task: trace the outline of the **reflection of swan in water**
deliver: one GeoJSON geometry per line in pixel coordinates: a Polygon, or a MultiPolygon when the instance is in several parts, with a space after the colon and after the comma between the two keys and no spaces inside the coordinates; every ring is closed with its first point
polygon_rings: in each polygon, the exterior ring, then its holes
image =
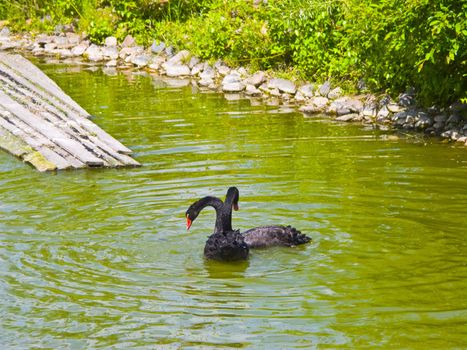
{"type": "Polygon", "coordinates": [[[233,230],[231,225],[232,217],[232,208],[238,211],[239,192],[236,187],[230,187],[227,192],[225,203],[216,197],[205,197],[192,204],[186,212],[187,226],[188,230],[201,211],[207,206],[215,207],[216,213],[216,220],[214,232],[208,239],[205,246],[204,253],[207,258],[230,261],[246,259],[248,256],[249,248],[261,248],[273,246],[294,246],[308,242],[312,239],[292,227],[279,225],[262,226],[250,229],[240,234],[239,230],[233,230]]]}

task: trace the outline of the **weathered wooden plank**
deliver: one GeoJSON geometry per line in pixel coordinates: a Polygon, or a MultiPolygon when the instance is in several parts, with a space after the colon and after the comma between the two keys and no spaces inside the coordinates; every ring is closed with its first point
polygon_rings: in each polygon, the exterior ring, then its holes
{"type": "Polygon", "coordinates": [[[98,158],[88,151],[81,145],[79,143],[72,140],[66,141],[67,137],[59,128],[48,122],[43,120],[38,123],[38,117],[15,101],[2,91],[0,91],[0,105],[4,109],[8,111],[18,119],[24,122],[37,132],[47,137],[52,141],[84,163],[92,166],[103,165],[103,161],[98,158]]]}
{"type": "Polygon", "coordinates": [[[132,151],[126,147],[88,119],[88,113],[60,89],[60,87],[26,59],[18,55],[11,55],[0,53],[0,138],[0,147],[32,164],[41,171],[57,169],[78,168],[89,166],[139,166],[140,164],[128,155],[132,151]]]}
{"type": "Polygon", "coordinates": [[[20,156],[21,158],[35,166],[39,171],[43,171],[59,169],[67,169],[72,167],[71,163],[48,147],[47,140],[33,137],[16,125],[8,121],[2,117],[0,117],[0,126],[9,132],[15,137],[25,142],[27,146],[25,147],[21,147],[20,156]],[[38,154],[42,155],[41,158],[38,154]]]}
{"type": "Polygon", "coordinates": [[[77,103],[73,99],[63,92],[59,86],[32,63],[20,55],[13,55],[0,53],[0,61],[16,71],[35,85],[43,87],[44,91],[49,93],[53,98],[58,100],[70,108],[75,110],[79,114],[84,117],[89,117],[89,113],[77,103]]]}
{"type": "MultiPolygon", "coordinates": [[[[48,109],[57,116],[62,115],[66,112],[65,119],[77,121],[82,128],[88,132],[86,133],[94,134],[110,147],[114,149],[117,153],[130,154],[133,152],[92,122],[70,110],[59,111],[57,105],[49,104],[47,100],[43,101],[48,97],[38,91],[33,85],[29,85],[27,81],[22,78],[18,78],[18,82],[28,85],[27,89],[21,89],[20,85],[15,88],[17,91],[23,93],[27,99],[36,101],[36,109],[39,102],[43,108],[48,109]]],[[[9,86],[19,85],[5,77],[0,77],[0,80],[9,86]]],[[[13,88],[5,92],[11,95],[14,93],[13,88]]],[[[10,75],[14,73],[9,70],[10,75]]]]}

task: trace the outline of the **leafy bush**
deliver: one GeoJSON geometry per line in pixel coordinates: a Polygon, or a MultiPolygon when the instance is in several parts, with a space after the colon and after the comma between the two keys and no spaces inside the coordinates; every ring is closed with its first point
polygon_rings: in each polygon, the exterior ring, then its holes
{"type": "Polygon", "coordinates": [[[444,105],[460,99],[466,100],[467,48],[467,2],[456,0],[346,0],[332,1],[302,0],[268,1],[255,5],[249,0],[58,0],[19,0],[0,3],[0,16],[9,19],[16,29],[51,31],[55,24],[70,23],[79,17],[79,30],[86,32],[92,41],[100,43],[107,35],[114,35],[121,39],[130,32],[141,43],[149,44],[155,38],[180,48],[186,48],[204,59],[224,59],[234,64],[251,65],[255,68],[292,69],[305,79],[317,81],[330,78],[355,85],[361,77],[375,91],[397,94],[410,86],[417,90],[420,101],[425,104],[437,103],[444,105]]]}

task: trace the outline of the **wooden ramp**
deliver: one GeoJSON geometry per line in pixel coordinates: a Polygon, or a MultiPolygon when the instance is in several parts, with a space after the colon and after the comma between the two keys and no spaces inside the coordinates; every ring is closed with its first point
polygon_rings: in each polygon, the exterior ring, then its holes
{"type": "Polygon", "coordinates": [[[0,52],[0,147],[34,166],[40,171],[93,167],[112,167],[139,166],[140,164],[130,157],[131,150],[126,147],[103,130],[89,120],[89,114],[66,94],[49,78],[39,69],[26,59],[19,55],[13,55],[0,52]]]}

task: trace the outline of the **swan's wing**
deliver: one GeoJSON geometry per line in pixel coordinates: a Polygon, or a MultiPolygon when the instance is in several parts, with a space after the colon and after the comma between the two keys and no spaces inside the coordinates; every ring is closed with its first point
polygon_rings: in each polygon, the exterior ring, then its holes
{"type": "Polygon", "coordinates": [[[293,246],[309,242],[312,239],[291,226],[273,225],[271,226],[264,226],[253,228],[243,232],[244,239],[250,248],[258,248],[272,246],[293,246]]]}

